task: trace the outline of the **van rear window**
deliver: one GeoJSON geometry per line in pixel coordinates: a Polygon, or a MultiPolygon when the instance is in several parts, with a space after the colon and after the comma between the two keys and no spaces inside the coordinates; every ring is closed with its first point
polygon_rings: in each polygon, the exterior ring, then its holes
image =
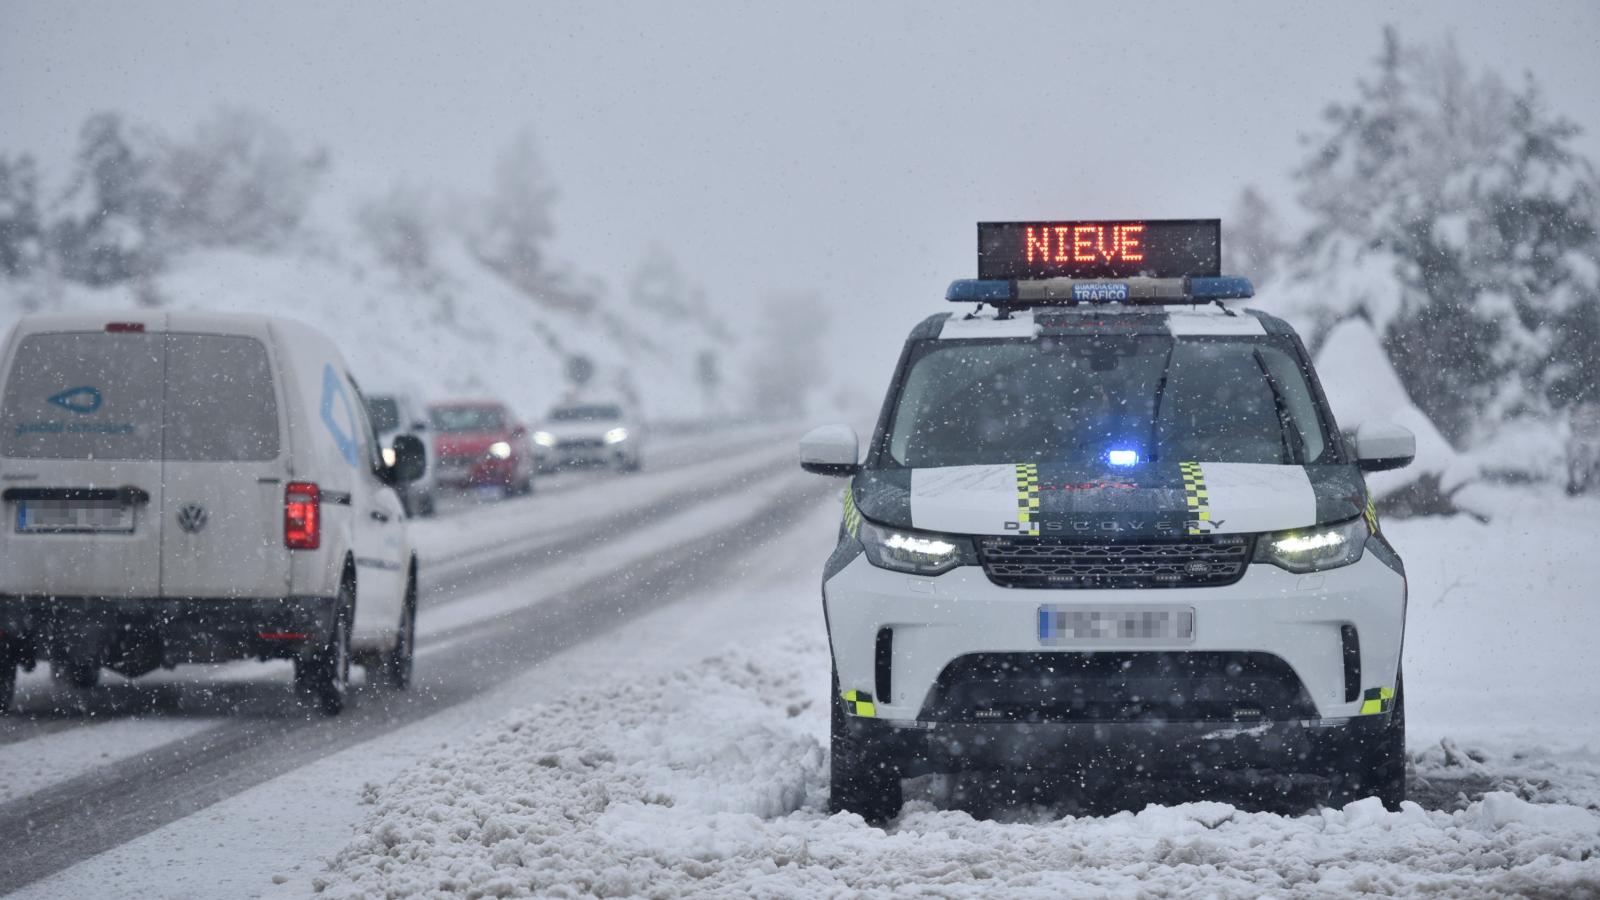
{"type": "Polygon", "coordinates": [[[194,334],[169,334],[166,387],[165,459],[177,461],[258,461],[274,459],[279,455],[279,423],[273,379],[264,344],[251,337],[194,334]]]}
{"type": "Polygon", "coordinates": [[[52,333],[27,336],[19,343],[0,408],[0,451],[12,458],[217,461],[269,460],[278,457],[280,448],[276,395],[265,347],[254,338],[218,335],[116,333],[52,333]]]}
{"type": "Polygon", "coordinates": [[[26,336],[17,347],[0,407],[0,446],[8,458],[151,460],[161,458],[161,408],[164,361],[164,335],[137,333],[51,333],[26,336]]]}

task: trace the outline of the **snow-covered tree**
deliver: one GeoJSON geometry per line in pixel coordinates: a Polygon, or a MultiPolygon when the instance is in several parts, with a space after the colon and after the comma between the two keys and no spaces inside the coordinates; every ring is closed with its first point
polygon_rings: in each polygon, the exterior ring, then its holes
{"type": "Polygon", "coordinates": [[[1405,44],[1389,29],[1372,79],[1359,81],[1356,100],[1330,106],[1309,160],[1299,170],[1301,202],[1313,224],[1293,254],[1291,307],[1320,324],[1358,312],[1367,315],[1382,334],[1390,357],[1418,406],[1457,444],[1470,440],[1478,423],[1546,409],[1565,400],[1557,386],[1574,365],[1592,367],[1599,348],[1563,337],[1592,319],[1600,296],[1595,171],[1571,146],[1577,126],[1547,111],[1532,81],[1513,89],[1496,72],[1471,70],[1451,42],[1428,47],[1405,44]],[[1579,358],[1556,360],[1558,344],[1579,358]]]}
{"type": "Polygon", "coordinates": [[[473,249],[482,261],[530,297],[546,302],[554,301],[564,306],[573,278],[553,272],[546,246],[555,233],[552,207],[557,194],[551,183],[536,140],[531,132],[525,131],[517,136],[496,162],[490,195],[484,200],[474,228],[473,249]]]}
{"type": "Polygon", "coordinates": [[[31,156],[24,154],[14,157],[0,155],[0,277],[16,277],[26,275],[40,263],[44,252],[43,227],[38,200],[38,181],[36,167],[31,156]]]}
{"type": "Polygon", "coordinates": [[[147,132],[130,130],[116,112],[91,115],[81,130],[73,175],[63,200],[61,217],[51,225],[51,244],[62,276],[98,286],[146,277],[159,269],[169,247],[163,242],[162,223],[170,202],[159,180],[160,143],[147,132]]]}
{"type": "Polygon", "coordinates": [[[162,177],[171,195],[166,228],[184,244],[239,246],[269,248],[278,245],[300,224],[327,159],[322,152],[301,152],[282,129],[266,117],[246,109],[221,108],[200,122],[191,139],[174,144],[161,162],[162,177]]]}

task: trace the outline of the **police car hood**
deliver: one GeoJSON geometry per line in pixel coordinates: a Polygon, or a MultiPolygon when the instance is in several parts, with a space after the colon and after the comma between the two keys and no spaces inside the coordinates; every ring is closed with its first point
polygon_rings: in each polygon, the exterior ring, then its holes
{"type": "Polygon", "coordinates": [[[866,518],[886,525],[961,534],[1074,536],[1100,538],[1175,537],[1186,535],[1267,532],[1345,520],[1361,514],[1367,493],[1358,471],[1349,465],[1303,466],[1184,461],[1161,461],[1112,472],[1103,465],[1086,466],[1063,463],[1028,463],[924,468],[868,469],[854,480],[855,503],[866,518]]]}

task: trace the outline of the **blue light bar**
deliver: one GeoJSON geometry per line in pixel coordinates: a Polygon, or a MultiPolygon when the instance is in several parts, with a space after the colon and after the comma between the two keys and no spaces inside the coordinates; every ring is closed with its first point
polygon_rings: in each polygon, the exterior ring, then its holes
{"type": "Polygon", "coordinates": [[[1056,278],[1032,280],[962,279],[950,282],[945,299],[951,302],[986,303],[997,305],[1013,303],[1035,306],[1114,302],[1138,304],[1189,303],[1208,303],[1219,300],[1252,298],[1254,294],[1252,283],[1247,278],[1232,276],[1217,277],[1093,279],[1056,278]]]}
{"type": "Polygon", "coordinates": [[[951,282],[947,291],[946,301],[988,303],[1007,302],[1015,299],[1015,282],[1007,280],[990,280],[962,279],[951,282]]]}
{"type": "Polygon", "coordinates": [[[1188,292],[1195,300],[1204,300],[1247,299],[1253,297],[1253,285],[1247,278],[1232,276],[1220,277],[1196,277],[1188,279],[1188,292]]]}

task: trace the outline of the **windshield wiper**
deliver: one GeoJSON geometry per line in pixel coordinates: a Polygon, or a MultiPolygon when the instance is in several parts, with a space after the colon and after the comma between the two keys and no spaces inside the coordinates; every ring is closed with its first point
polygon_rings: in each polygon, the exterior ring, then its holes
{"type": "Polygon", "coordinates": [[[1176,339],[1170,342],[1160,377],[1156,385],[1151,421],[1149,447],[1149,458],[1152,463],[1157,459],[1158,453],[1157,445],[1161,404],[1168,382],[1171,367],[1176,347],[1176,339]]]}
{"type": "Polygon", "coordinates": [[[1258,348],[1253,351],[1253,356],[1268,385],[1273,397],[1280,428],[1280,437],[1286,456],[1291,463],[1303,465],[1303,442],[1288,407],[1285,397],[1276,381],[1271,374],[1261,350],[1258,348]]]}

